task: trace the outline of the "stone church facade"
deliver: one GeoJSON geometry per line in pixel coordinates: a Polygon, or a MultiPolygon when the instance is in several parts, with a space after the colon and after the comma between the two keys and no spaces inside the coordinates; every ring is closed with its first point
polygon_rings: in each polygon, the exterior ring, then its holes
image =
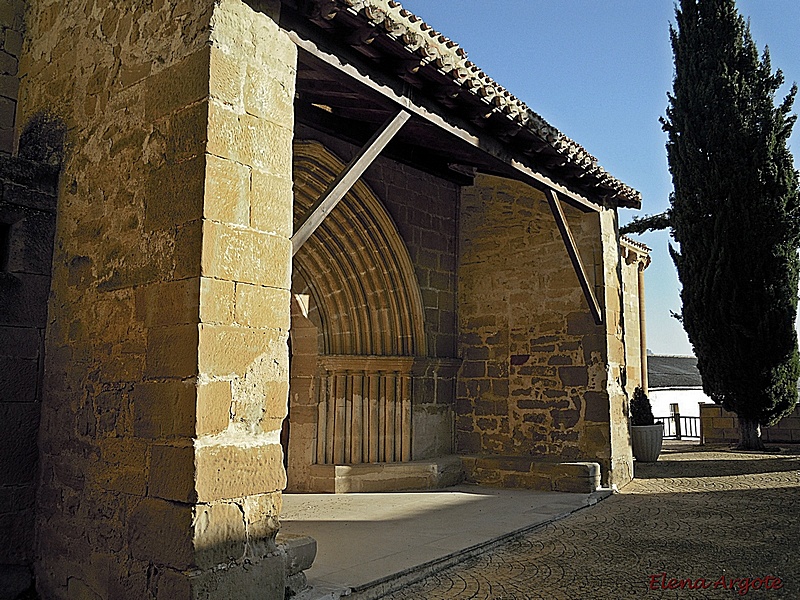
{"type": "Polygon", "coordinates": [[[599,485],[624,485],[633,477],[626,405],[634,387],[644,383],[643,271],[649,261],[647,248],[618,236],[618,208],[640,208],[640,196],[469,61],[464,50],[391,0],[165,0],[138,2],[28,0],[0,9],[0,184],[0,260],[0,428],[0,589],[21,591],[34,582],[41,598],[72,599],[282,598],[287,584],[286,548],[276,543],[283,491],[345,492],[436,488],[461,481],[559,491],[591,491],[599,485]]]}

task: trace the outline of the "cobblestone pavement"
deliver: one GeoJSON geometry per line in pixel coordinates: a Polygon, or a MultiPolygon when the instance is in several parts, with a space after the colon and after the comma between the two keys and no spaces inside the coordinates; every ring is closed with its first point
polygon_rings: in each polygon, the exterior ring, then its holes
{"type": "Polygon", "coordinates": [[[637,465],[635,480],[612,498],[527,534],[386,597],[393,600],[490,599],[494,600],[668,598],[729,598],[800,599],[800,447],[784,448],[772,453],[737,452],[723,448],[702,448],[698,446],[664,452],[658,463],[637,465]],[[673,580],[691,580],[699,589],[664,589],[673,580]],[[779,590],[775,579],[763,580],[769,576],[781,578],[779,590]]]}

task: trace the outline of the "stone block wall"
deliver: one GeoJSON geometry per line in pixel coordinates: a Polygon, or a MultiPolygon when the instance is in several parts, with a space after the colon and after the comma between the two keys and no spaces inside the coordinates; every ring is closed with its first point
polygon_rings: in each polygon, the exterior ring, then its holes
{"type": "MultiPolygon", "coordinates": [[[[783,418],[779,422],[772,426],[762,428],[762,436],[765,442],[800,443],[800,408],[795,408],[794,412],[783,418]]],[[[737,441],[739,439],[737,434],[737,441]]]]}
{"type": "Polygon", "coordinates": [[[34,508],[38,455],[37,440],[41,402],[45,331],[55,222],[58,167],[30,158],[43,158],[24,146],[22,157],[0,156],[0,313],[0,597],[14,597],[31,585],[34,553],[34,508]]]}
{"type": "Polygon", "coordinates": [[[311,479],[310,468],[316,461],[317,449],[318,413],[319,395],[314,382],[318,358],[318,329],[308,317],[309,296],[305,295],[293,295],[291,302],[291,348],[289,417],[283,424],[282,443],[286,451],[287,461],[287,490],[292,491],[314,488],[304,487],[305,483],[311,479]]]}
{"type": "Polygon", "coordinates": [[[622,259],[622,267],[624,298],[625,343],[626,351],[626,391],[630,397],[636,387],[642,385],[642,364],[639,341],[641,333],[639,319],[639,298],[638,294],[639,280],[637,264],[633,263],[628,264],[625,258],[622,259]]]}
{"type": "Polygon", "coordinates": [[[49,599],[231,598],[283,598],[285,566],[274,541],[285,478],[278,435],[287,404],[291,194],[291,148],[295,47],[267,14],[257,13],[239,0],[101,3],[34,0],[29,3],[29,35],[20,65],[19,122],[45,110],[65,120],[69,133],[60,186],[49,325],[46,336],[40,449],[41,475],[37,511],[39,594],[49,599]]]}
{"type": "Polygon", "coordinates": [[[192,259],[189,242],[200,243],[200,224],[167,223],[171,210],[148,195],[171,183],[165,175],[172,164],[183,168],[186,186],[177,191],[173,206],[196,207],[202,151],[207,85],[200,76],[209,60],[198,53],[207,43],[210,12],[199,4],[172,36],[186,35],[186,46],[157,34],[179,21],[175,5],[147,14],[108,5],[103,9],[88,2],[30,2],[26,48],[21,60],[20,120],[24,123],[33,112],[50,111],[66,121],[69,132],[59,201],[50,308],[51,324],[47,331],[40,445],[41,476],[37,500],[37,588],[42,598],[148,598],[179,584],[179,571],[190,564],[192,505],[165,498],[164,483],[171,480],[175,489],[193,479],[191,462],[162,473],[165,442],[188,438],[194,426],[192,369],[197,362],[196,342],[192,342],[191,323],[197,312],[199,257],[192,259]]]}
{"type": "MultiPolygon", "coordinates": [[[[740,439],[740,430],[736,414],[725,410],[720,406],[715,404],[701,403],[700,408],[701,430],[701,443],[738,443],[740,439]]],[[[761,428],[761,435],[763,440],[768,443],[800,443],[800,405],[793,412],[782,419],[775,425],[761,428]]]]}
{"type": "Polygon", "coordinates": [[[459,196],[459,186],[400,163],[382,159],[370,167],[364,178],[380,198],[385,199],[386,207],[393,218],[405,242],[414,265],[423,299],[428,355],[434,357],[454,357],[456,347],[456,282],[455,277],[459,196]]]}
{"type": "Polygon", "coordinates": [[[18,65],[22,47],[24,28],[23,16],[25,4],[24,0],[4,0],[0,5],[0,155],[10,156],[14,147],[14,131],[16,107],[19,89],[18,65]]]}
{"type": "Polygon", "coordinates": [[[565,211],[587,271],[608,321],[600,326],[594,323],[544,194],[521,183],[480,175],[473,186],[462,191],[459,254],[459,352],[464,361],[458,378],[456,435],[458,452],[471,455],[544,456],[570,461],[589,460],[601,463],[604,481],[609,481],[613,461],[611,449],[612,415],[628,426],[622,411],[620,392],[608,382],[612,376],[619,380],[619,365],[624,363],[620,332],[620,286],[602,287],[618,280],[618,251],[608,252],[609,243],[616,245],[613,215],[584,214],[565,206],[565,211]]]}
{"type": "Polygon", "coordinates": [[[458,235],[457,231],[460,188],[455,184],[405,165],[384,159],[377,162],[365,175],[365,179],[381,198],[386,198],[386,206],[405,241],[415,269],[423,302],[428,355],[434,360],[418,361],[415,367],[415,380],[413,404],[413,455],[415,460],[430,458],[453,452],[454,428],[454,406],[457,369],[460,363],[456,359],[457,326],[456,291],[457,280],[456,269],[458,235]]]}
{"type": "MultiPolygon", "coordinates": [[[[631,324],[626,318],[624,307],[625,292],[622,283],[623,276],[620,272],[622,263],[617,211],[605,209],[600,212],[600,242],[602,246],[602,255],[605,304],[604,319],[606,373],[604,402],[607,402],[609,438],[601,447],[610,466],[607,484],[626,485],[633,478],[633,460],[630,437],[629,410],[629,397],[626,392],[627,376],[627,356],[631,349],[638,346],[636,338],[628,332],[631,324]]],[[[598,439],[605,434],[605,427],[594,424],[593,428],[598,439]]],[[[639,320],[634,317],[633,325],[637,325],[639,320]]]]}

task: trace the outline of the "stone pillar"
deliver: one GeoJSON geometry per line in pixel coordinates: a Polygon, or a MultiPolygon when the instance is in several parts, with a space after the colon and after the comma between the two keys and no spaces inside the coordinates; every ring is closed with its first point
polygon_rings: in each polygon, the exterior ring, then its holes
{"type": "MultiPolygon", "coordinates": [[[[194,596],[218,598],[279,598],[283,593],[283,558],[274,544],[282,490],[287,485],[279,436],[288,400],[292,206],[292,136],[296,47],[269,16],[256,12],[239,0],[222,0],[211,18],[210,69],[199,310],[197,414],[209,418],[194,440],[195,550],[209,549],[208,571],[191,584],[194,596]],[[224,572],[215,569],[235,559],[224,572]]],[[[180,448],[170,451],[184,457],[180,448]]]]}
{"type": "Polygon", "coordinates": [[[68,124],[67,150],[60,186],[45,359],[40,448],[41,474],[37,499],[38,564],[37,583],[41,597],[106,599],[283,598],[284,560],[274,541],[285,478],[278,435],[287,406],[291,204],[291,147],[296,49],[268,14],[257,13],[239,0],[169,0],[146,7],[132,0],[117,2],[31,0],[28,10],[28,36],[20,66],[21,82],[18,124],[43,111],[55,113],[68,124]]]}
{"type": "MultiPolygon", "coordinates": [[[[602,250],[605,315],[604,327],[606,367],[604,387],[608,405],[603,408],[603,427],[608,437],[607,456],[606,460],[609,468],[606,484],[623,486],[633,478],[633,461],[628,424],[628,396],[626,392],[627,345],[638,346],[638,327],[633,328],[636,337],[632,340],[626,340],[625,308],[622,281],[623,275],[616,209],[604,209],[600,215],[600,231],[602,250]]],[[[638,319],[638,311],[633,315],[638,319]]]]}

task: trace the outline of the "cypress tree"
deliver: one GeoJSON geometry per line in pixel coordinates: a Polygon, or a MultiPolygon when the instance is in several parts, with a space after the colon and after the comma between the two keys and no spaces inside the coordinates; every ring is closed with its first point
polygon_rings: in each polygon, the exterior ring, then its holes
{"type": "Polygon", "coordinates": [[[673,91],[662,127],[668,133],[667,152],[674,190],[667,213],[632,223],[631,231],[656,228],[667,223],[679,248],[669,247],[682,285],[682,322],[696,355],[705,393],[739,418],[742,449],[761,449],[760,426],[772,424],[795,408],[800,367],[795,322],[798,286],[798,244],[800,240],[800,203],[798,179],[787,144],[795,118],[790,113],[797,87],[776,107],[775,94],[784,81],[781,72],[772,73],[768,49],[760,57],[747,24],[736,9],[735,0],[681,0],[676,12],[677,27],[669,27],[675,63],[673,91]]]}

